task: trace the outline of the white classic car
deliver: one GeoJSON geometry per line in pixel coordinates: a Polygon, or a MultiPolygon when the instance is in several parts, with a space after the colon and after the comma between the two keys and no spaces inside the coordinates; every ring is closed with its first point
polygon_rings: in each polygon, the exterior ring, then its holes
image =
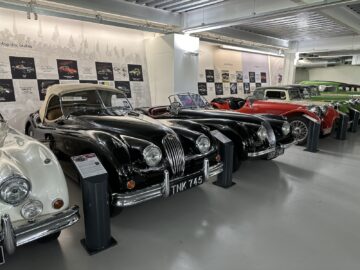
{"type": "Polygon", "coordinates": [[[8,254],[14,253],[16,247],[39,239],[46,240],[55,240],[60,234],[61,230],[74,224],[79,220],[79,210],[77,206],[69,207],[69,201],[67,185],[63,172],[55,156],[47,147],[32,139],[9,127],[0,114],[0,215],[1,219],[0,238],[0,250],[2,246],[8,254]]]}

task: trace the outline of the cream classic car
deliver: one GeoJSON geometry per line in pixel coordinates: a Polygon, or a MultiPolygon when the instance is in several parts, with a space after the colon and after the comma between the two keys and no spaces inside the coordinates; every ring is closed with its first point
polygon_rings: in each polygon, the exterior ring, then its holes
{"type": "Polygon", "coordinates": [[[40,143],[32,139],[9,127],[0,114],[0,216],[1,220],[0,237],[0,253],[4,249],[8,255],[15,252],[16,247],[39,239],[44,240],[55,240],[60,234],[61,230],[75,224],[79,219],[79,210],[77,206],[69,207],[69,201],[67,185],[61,168],[56,158],[48,148],[40,143]]]}

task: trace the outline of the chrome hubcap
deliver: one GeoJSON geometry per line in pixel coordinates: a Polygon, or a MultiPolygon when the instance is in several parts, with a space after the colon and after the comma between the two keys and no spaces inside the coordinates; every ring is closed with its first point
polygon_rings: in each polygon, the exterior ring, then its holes
{"type": "Polygon", "coordinates": [[[292,128],[292,133],[293,135],[298,141],[302,141],[306,139],[308,134],[308,129],[305,123],[299,120],[295,120],[290,123],[292,128]]]}

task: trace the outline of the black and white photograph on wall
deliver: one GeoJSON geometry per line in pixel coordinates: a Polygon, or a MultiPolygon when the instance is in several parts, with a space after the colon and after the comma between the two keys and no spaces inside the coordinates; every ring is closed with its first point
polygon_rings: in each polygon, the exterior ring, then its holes
{"type": "Polygon", "coordinates": [[[199,95],[206,96],[207,94],[207,83],[199,82],[198,85],[198,91],[199,95]]]}
{"type": "Polygon", "coordinates": [[[218,95],[223,95],[223,83],[215,83],[215,94],[218,95]]]}
{"type": "Polygon", "coordinates": [[[60,80],[77,80],[79,79],[79,75],[78,70],[77,61],[73,60],[69,60],[57,59],[57,65],[59,77],[60,80]]]}
{"type": "Polygon", "coordinates": [[[98,84],[98,81],[96,80],[80,80],[79,83],[83,84],[87,83],[92,84],[98,84]]]}
{"type": "Polygon", "coordinates": [[[261,83],[266,83],[267,81],[267,76],[266,72],[261,72],[261,83]]]}
{"type": "Polygon", "coordinates": [[[241,71],[236,71],[236,79],[237,83],[242,83],[243,81],[243,72],[241,71]]]}
{"type": "Polygon", "coordinates": [[[95,62],[96,66],[97,79],[99,80],[110,81],[114,80],[113,69],[112,63],[104,62],[95,62]]]}
{"type": "Polygon", "coordinates": [[[12,77],[14,79],[36,79],[36,72],[34,58],[24,57],[20,57],[10,56],[9,58],[10,62],[12,77]]]}
{"type": "Polygon", "coordinates": [[[205,70],[206,82],[210,82],[209,83],[216,81],[215,80],[214,70],[207,69],[205,70]]]}
{"type": "Polygon", "coordinates": [[[126,95],[127,98],[131,98],[132,97],[131,95],[131,91],[130,82],[128,81],[115,81],[115,88],[116,88],[123,91],[126,95]]]}
{"type": "Polygon", "coordinates": [[[255,83],[256,81],[255,72],[249,72],[249,82],[251,83],[255,83]]]}
{"type": "Polygon", "coordinates": [[[244,94],[250,94],[250,83],[245,83],[244,82],[243,87],[244,94]]]}
{"type": "Polygon", "coordinates": [[[262,84],[261,83],[257,83],[255,84],[256,88],[258,88],[262,86],[262,84]]]}
{"type": "Polygon", "coordinates": [[[44,100],[46,95],[47,89],[49,87],[55,84],[59,84],[59,80],[55,80],[55,79],[53,80],[37,80],[38,84],[38,88],[40,100],[44,100]]]}
{"type": "Polygon", "coordinates": [[[229,71],[227,70],[222,70],[222,82],[224,83],[228,83],[230,82],[230,78],[229,71]]]}
{"type": "Polygon", "coordinates": [[[143,81],[143,79],[142,66],[140,65],[128,64],[128,68],[129,78],[130,81],[143,81]]]}
{"type": "Polygon", "coordinates": [[[237,94],[238,92],[237,87],[237,83],[230,83],[230,94],[237,94]]]}
{"type": "Polygon", "coordinates": [[[16,101],[15,98],[14,88],[13,83],[11,79],[0,79],[0,102],[11,102],[16,101]]]}

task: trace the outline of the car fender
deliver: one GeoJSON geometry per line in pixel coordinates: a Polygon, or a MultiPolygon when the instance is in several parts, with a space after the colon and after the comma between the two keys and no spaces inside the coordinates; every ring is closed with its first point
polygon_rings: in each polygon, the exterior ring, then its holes
{"type": "Polygon", "coordinates": [[[280,114],[283,116],[288,117],[286,118],[291,119],[293,117],[302,116],[306,116],[311,118],[309,119],[313,119],[320,122],[321,121],[320,117],[316,114],[305,109],[301,108],[299,108],[280,114]]]}

